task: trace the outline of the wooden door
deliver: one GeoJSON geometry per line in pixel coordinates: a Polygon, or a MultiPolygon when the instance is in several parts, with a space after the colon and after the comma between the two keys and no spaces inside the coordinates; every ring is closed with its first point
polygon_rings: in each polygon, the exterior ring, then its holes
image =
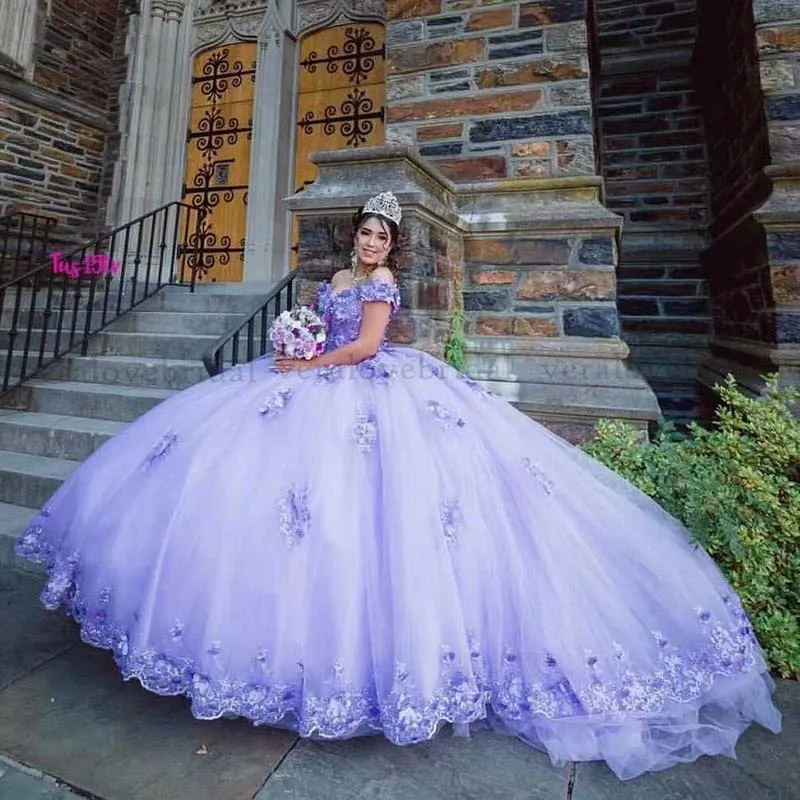
{"type": "MultiPolygon", "coordinates": [[[[294,168],[294,188],[297,193],[315,180],[318,171],[308,157],[314,152],[381,145],[385,140],[385,63],[384,26],[376,23],[352,23],[318,31],[303,38],[300,45],[299,77],[294,168]]],[[[292,266],[297,267],[298,228],[294,219],[292,236],[292,266]]]]}
{"type": "Polygon", "coordinates": [[[199,282],[242,282],[243,273],[255,79],[257,44],[253,42],[227,45],[203,52],[194,58],[192,81],[192,98],[185,178],[183,190],[184,201],[205,212],[201,235],[189,237],[184,243],[188,265],[195,266],[199,282]]]}

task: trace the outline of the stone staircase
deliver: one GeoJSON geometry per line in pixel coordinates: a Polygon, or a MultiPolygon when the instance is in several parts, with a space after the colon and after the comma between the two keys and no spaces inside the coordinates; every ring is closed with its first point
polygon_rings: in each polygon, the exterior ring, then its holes
{"type": "MultiPolygon", "coordinates": [[[[74,353],[61,357],[40,376],[25,383],[14,399],[15,408],[0,407],[0,563],[31,569],[35,567],[14,557],[14,540],[21,534],[28,521],[75,468],[111,437],[166,398],[208,377],[201,360],[203,352],[237,321],[242,321],[268,294],[238,286],[200,285],[193,295],[184,287],[168,286],[91,339],[87,356],[74,353]]],[[[11,314],[7,306],[0,315],[0,353],[5,353],[11,314]]],[[[49,330],[45,340],[45,353],[53,346],[55,331],[49,330]]],[[[41,325],[41,316],[35,311],[34,326],[41,325]]],[[[42,330],[34,341],[37,355],[42,330]]],[[[0,354],[0,370],[4,369],[4,356],[0,354]]],[[[11,360],[20,361],[21,353],[16,353],[11,360]]],[[[78,325],[82,324],[83,311],[79,311],[78,325]]],[[[19,323],[27,326],[27,316],[19,323]]]]}

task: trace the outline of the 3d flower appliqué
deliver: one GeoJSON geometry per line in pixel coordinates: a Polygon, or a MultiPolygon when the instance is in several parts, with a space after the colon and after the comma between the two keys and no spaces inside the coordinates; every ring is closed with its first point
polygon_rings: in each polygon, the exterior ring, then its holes
{"type": "Polygon", "coordinates": [[[178,443],[178,435],[171,430],[164,434],[161,438],[151,449],[144,461],[143,469],[148,470],[159,460],[171,450],[178,443]]]}
{"type": "Polygon", "coordinates": [[[287,546],[292,548],[306,537],[310,530],[311,518],[308,501],[308,493],[306,489],[290,489],[282,498],[279,505],[281,534],[287,546]]]}

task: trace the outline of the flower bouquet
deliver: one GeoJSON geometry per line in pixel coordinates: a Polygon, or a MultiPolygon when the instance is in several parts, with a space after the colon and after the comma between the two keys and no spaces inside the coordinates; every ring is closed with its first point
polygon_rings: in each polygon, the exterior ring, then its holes
{"type": "Polygon", "coordinates": [[[323,353],[327,337],[327,332],[323,320],[312,307],[306,306],[296,308],[282,312],[272,323],[269,335],[277,355],[292,358],[309,360],[323,353]]]}

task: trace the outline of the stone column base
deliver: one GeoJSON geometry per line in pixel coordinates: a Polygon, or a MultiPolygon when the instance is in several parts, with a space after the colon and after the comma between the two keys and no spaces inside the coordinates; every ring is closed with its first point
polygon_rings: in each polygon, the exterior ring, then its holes
{"type": "Polygon", "coordinates": [[[754,397],[761,396],[765,388],[765,375],[777,373],[779,377],[779,384],[783,386],[796,385],[800,384],[800,345],[778,345],[757,343],[731,339],[716,338],[711,345],[712,355],[700,368],[698,380],[702,391],[711,402],[717,401],[714,386],[723,382],[729,373],[735,377],[742,391],[754,397]]]}
{"type": "Polygon", "coordinates": [[[652,422],[660,419],[661,415],[656,397],[637,369],[627,360],[628,348],[622,341],[599,342],[592,340],[521,339],[517,337],[467,337],[467,362],[469,375],[528,415],[569,440],[576,443],[590,438],[598,419],[610,418],[624,421],[646,432],[652,422]]]}

